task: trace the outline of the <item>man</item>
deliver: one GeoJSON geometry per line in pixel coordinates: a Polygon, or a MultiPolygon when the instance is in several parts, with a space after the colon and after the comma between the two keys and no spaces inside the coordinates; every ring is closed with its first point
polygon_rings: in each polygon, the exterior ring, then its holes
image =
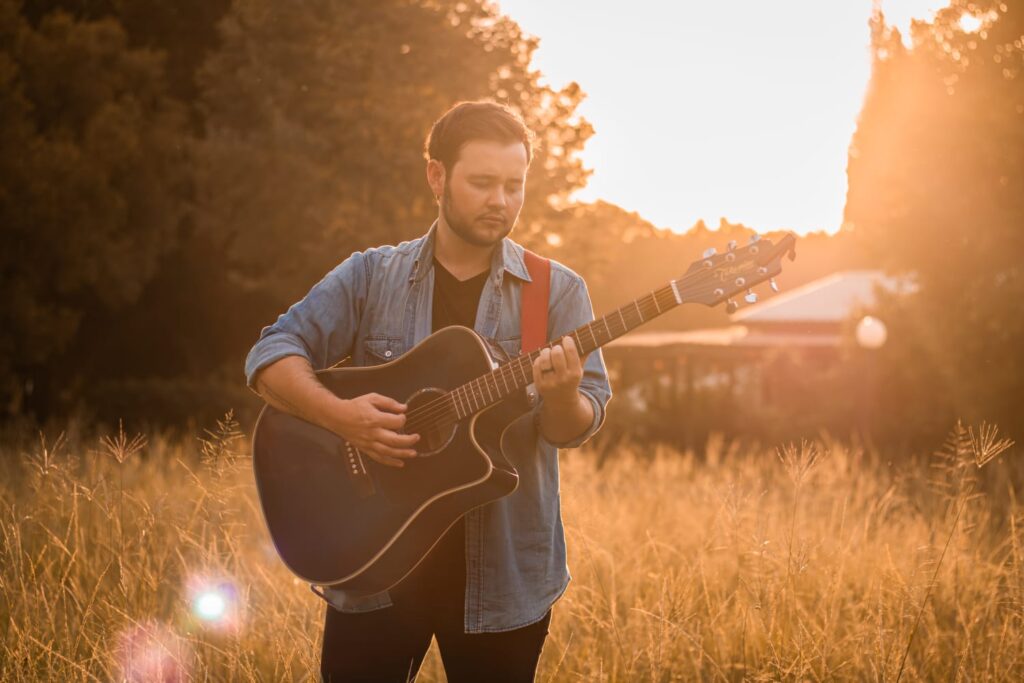
{"type": "MultiPolygon", "coordinates": [[[[512,356],[520,354],[520,288],[530,278],[520,246],[508,239],[522,206],[533,138],[520,117],[505,107],[485,101],[457,104],[435,123],[426,142],[426,179],[440,207],[437,221],[420,239],[352,254],[263,333],[246,361],[247,380],[268,403],[340,434],[382,465],[402,468],[418,436],[401,434],[406,405],[373,393],[350,400],[341,400],[319,383],[313,370],[329,367],[348,355],[360,366],[392,360],[435,330],[454,324],[470,327],[512,356]]],[[[548,338],[562,341],[541,353],[532,370],[538,398],[532,414],[512,424],[508,456],[521,475],[518,489],[510,495],[469,512],[453,526],[408,577],[388,591],[365,598],[329,588],[320,673],[325,681],[405,681],[414,678],[432,637],[436,636],[449,681],[533,681],[554,603],[569,584],[563,529],[559,509],[557,447],[577,447],[601,427],[610,391],[600,351],[581,359],[567,333],[594,318],[584,280],[565,266],[551,262],[548,338]]]]}

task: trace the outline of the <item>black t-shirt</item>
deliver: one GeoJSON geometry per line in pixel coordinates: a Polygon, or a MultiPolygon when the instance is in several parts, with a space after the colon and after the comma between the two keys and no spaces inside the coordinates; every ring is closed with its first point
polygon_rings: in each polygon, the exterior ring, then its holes
{"type": "MultiPolygon", "coordinates": [[[[424,559],[391,593],[396,604],[412,602],[436,609],[450,609],[461,614],[465,587],[465,518],[460,518],[445,534],[424,559]]],[[[483,287],[489,275],[489,270],[464,281],[459,280],[442,266],[435,257],[434,262],[434,288],[432,298],[432,332],[451,325],[461,325],[473,330],[483,287]]]]}
{"type": "Polygon", "coordinates": [[[434,257],[434,286],[432,304],[432,332],[451,325],[459,325],[474,329],[479,301],[483,286],[489,274],[489,269],[469,279],[460,281],[448,271],[434,257]]]}

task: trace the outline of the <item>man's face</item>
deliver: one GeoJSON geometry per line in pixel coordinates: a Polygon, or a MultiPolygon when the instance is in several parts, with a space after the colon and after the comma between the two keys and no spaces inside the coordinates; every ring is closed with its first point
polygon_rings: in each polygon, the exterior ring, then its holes
{"type": "Polygon", "coordinates": [[[528,163],[525,146],[518,142],[509,144],[493,141],[475,140],[465,144],[445,181],[441,204],[442,214],[449,227],[461,238],[471,244],[483,247],[493,246],[512,231],[524,201],[524,190],[528,163]]]}

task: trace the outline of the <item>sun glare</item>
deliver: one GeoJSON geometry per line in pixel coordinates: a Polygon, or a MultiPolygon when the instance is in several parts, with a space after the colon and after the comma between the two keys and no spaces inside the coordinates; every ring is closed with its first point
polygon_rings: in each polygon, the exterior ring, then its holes
{"type": "Polygon", "coordinates": [[[984,22],[982,18],[973,14],[965,13],[960,17],[959,24],[961,29],[966,33],[975,33],[980,29],[984,22]]]}
{"type": "MultiPolygon", "coordinates": [[[[848,149],[870,75],[870,0],[828,3],[817,0],[796,0],[782,7],[754,0],[720,3],[641,0],[626,4],[573,0],[551,3],[534,0],[500,0],[501,9],[541,42],[533,61],[555,88],[576,80],[588,95],[579,110],[596,128],[581,157],[594,174],[576,200],[608,200],[660,226],[683,232],[701,219],[714,228],[722,217],[762,230],[839,230],[846,196],[848,149]]],[[[908,36],[911,19],[930,20],[949,0],[882,0],[886,21],[908,36]]]]}

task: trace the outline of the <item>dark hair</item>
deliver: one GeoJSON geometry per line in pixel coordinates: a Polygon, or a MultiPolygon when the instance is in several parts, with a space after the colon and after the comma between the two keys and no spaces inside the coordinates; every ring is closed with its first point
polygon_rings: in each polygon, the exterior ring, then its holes
{"type": "Polygon", "coordinates": [[[457,103],[440,117],[434,124],[426,140],[425,147],[426,158],[440,160],[449,174],[457,159],[462,147],[471,140],[485,140],[509,143],[521,142],[525,146],[528,164],[532,157],[533,134],[527,127],[521,116],[506,106],[491,101],[472,101],[457,103]]]}

